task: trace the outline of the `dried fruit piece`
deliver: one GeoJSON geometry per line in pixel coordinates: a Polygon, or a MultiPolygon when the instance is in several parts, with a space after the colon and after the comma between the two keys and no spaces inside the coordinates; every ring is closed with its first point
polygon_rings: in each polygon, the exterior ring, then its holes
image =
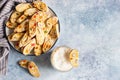
{"type": "Polygon", "coordinates": [[[28,69],[31,75],[35,77],[40,77],[40,73],[38,68],[36,64],[34,62],[30,61],[28,64],[28,69]]]}

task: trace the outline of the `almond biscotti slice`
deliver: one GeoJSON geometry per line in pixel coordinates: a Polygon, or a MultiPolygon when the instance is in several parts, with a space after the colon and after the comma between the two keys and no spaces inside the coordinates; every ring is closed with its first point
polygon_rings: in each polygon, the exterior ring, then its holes
{"type": "Polygon", "coordinates": [[[58,38],[59,36],[59,25],[57,24],[55,24],[52,28],[49,34],[52,38],[58,38]]]}
{"type": "Polygon", "coordinates": [[[42,45],[44,41],[44,37],[45,38],[43,30],[37,27],[36,36],[36,40],[37,44],[42,45]]]}
{"type": "Polygon", "coordinates": [[[36,64],[32,61],[31,60],[28,64],[28,69],[31,75],[35,77],[40,77],[40,72],[36,64]]]}
{"type": "Polygon", "coordinates": [[[16,11],[15,11],[11,14],[10,19],[11,23],[14,23],[12,24],[16,23],[17,19],[21,16],[21,13],[16,11]]]}
{"type": "Polygon", "coordinates": [[[9,21],[7,21],[6,24],[7,27],[11,29],[15,28],[17,25],[17,23],[12,23],[9,21]]]}
{"type": "Polygon", "coordinates": [[[23,32],[27,30],[29,24],[29,20],[27,19],[24,21],[14,29],[14,32],[23,32]]]}
{"type": "Polygon", "coordinates": [[[23,3],[19,4],[15,7],[16,11],[21,12],[23,12],[28,9],[32,7],[33,6],[29,3],[23,3]]]}
{"type": "Polygon", "coordinates": [[[46,25],[49,26],[51,26],[52,24],[52,26],[56,24],[57,24],[58,20],[59,19],[55,16],[53,16],[47,19],[49,20],[46,21],[46,25]]]}
{"type": "Polygon", "coordinates": [[[46,52],[52,47],[56,40],[56,38],[52,38],[50,35],[46,35],[48,36],[46,37],[42,47],[42,51],[45,53],[46,52]]]}
{"type": "Polygon", "coordinates": [[[34,13],[38,11],[36,8],[30,8],[26,10],[25,9],[24,15],[28,16],[32,16],[34,13]]]}
{"type": "Polygon", "coordinates": [[[29,44],[26,45],[23,50],[23,54],[25,55],[29,55],[31,51],[32,51],[36,44],[36,41],[34,37],[29,43],[29,44]]]}
{"type": "Polygon", "coordinates": [[[47,12],[48,11],[48,7],[47,6],[44,2],[40,1],[34,1],[33,4],[33,6],[42,11],[47,12]]]}
{"type": "Polygon", "coordinates": [[[21,60],[18,62],[20,66],[27,69],[28,67],[28,63],[29,61],[25,59],[24,59],[22,60],[21,60]]]}
{"type": "Polygon", "coordinates": [[[34,52],[35,56],[40,56],[42,52],[42,46],[37,44],[36,44],[34,48],[34,52]]]}
{"type": "Polygon", "coordinates": [[[54,25],[58,22],[58,18],[54,16],[55,17],[51,17],[47,19],[45,25],[46,23],[46,27],[43,28],[43,30],[46,37],[51,30],[53,25],[54,25]]]}
{"type": "Polygon", "coordinates": [[[70,51],[72,52],[69,53],[69,59],[73,67],[77,67],[79,64],[78,59],[79,61],[79,54],[78,50],[74,49],[70,51]]]}
{"type": "Polygon", "coordinates": [[[19,41],[22,37],[24,34],[25,33],[13,33],[8,36],[8,37],[10,41],[19,41]]]}
{"type": "Polygon", "coordinates": [[[28,34],[28,32],[26,32],[23,36],[19,42],[19,47],[22,47],[27,45],[31,40],[31,38],[28,34]]]}
{"type": "Polygon", "coordinates": [[[22,23],[27,17],[27,16],[23,14],[24,15],[22,15],[17,19],[17,23],[22,23]]]}
{"type": "Polygon", "coordinates": [[[31,18],[31,20],[35,20],[37,22],[43,21],[44,17],[44,12],[40,11],[36,12],[31,18]]]}

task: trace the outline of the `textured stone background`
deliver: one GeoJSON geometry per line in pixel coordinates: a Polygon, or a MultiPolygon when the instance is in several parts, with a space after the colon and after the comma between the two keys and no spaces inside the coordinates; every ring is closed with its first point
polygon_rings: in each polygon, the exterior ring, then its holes
{"type": "Polygon", "coordinates": [[[49,58],[50,58],[50,53],[43,55],[39,57],[27,56],[25,56],[16,52],[15,50],[11,49],[10,55],[9,56],[9,60],[7,76],[0,77],[0,80],[120,80],[120,0],[42,0],[50,7],[55,11],[59,18],[61,26],[61,34],[59,39],[55,46],[56,47],[61,45],[65,45],[69,46],[73,48],[77,48],[79,50],[80,54],[80,58],[79,63],[80,61],[80,66],[77,68],[75,68],[68,72],[60,72],[52,68],[49,58]],[[27,71],[18,66],[17,61],[21,59],[27,59],[35,61],[37,65],[38,65],[41,72],[41,77],[39,78],[35,78],[29,75],[27,71]]]}

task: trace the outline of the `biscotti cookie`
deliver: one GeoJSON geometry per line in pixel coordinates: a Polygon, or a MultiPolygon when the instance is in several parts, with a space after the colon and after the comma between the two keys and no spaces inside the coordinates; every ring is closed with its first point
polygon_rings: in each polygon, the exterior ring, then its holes
{"type": "Polygon", "coordinates": [[[28,68],[28,63],[29,61],[25,59],[24,60],[20,60],[19,63],[20,66],[24,68],[28,68]]]}
{"type": "Polygon", "coordinates": [[[34,62],[30,61],[28,64],[28,69],[31,75],[35,77],[40,77],[40,73],[38,68],[36,64],[34,62]]]}
{"type": "Polygon", "coordinates": [[[15,8],[16,8],[16,11],[21,12],[25,11],[27,9],[32,7],[30,3],[20,3],[22,4],[18,4],[15,8]]]}
{"type": "Polygon", "coordinates": [[[79,53],[78,50],[74,49],[72,50],[71,51],[69,55],[69,59],[73,67],[77,67],[79,65],[78,61],[79,57],[79,53]]]}

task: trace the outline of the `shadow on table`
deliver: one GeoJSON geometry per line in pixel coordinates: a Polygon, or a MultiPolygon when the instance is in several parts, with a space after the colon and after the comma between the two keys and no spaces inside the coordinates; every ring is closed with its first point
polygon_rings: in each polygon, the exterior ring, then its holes
{"type": "Polygon", "coordinates": [[[42,56],[36,57],[36,55],[33,59],[34,62],[39,66],[43,68],[47,68],[45,69],[49,68],[53,68],[52,67],[50,60],[51,50],[50,52],[40,55],[42,56]]]}

